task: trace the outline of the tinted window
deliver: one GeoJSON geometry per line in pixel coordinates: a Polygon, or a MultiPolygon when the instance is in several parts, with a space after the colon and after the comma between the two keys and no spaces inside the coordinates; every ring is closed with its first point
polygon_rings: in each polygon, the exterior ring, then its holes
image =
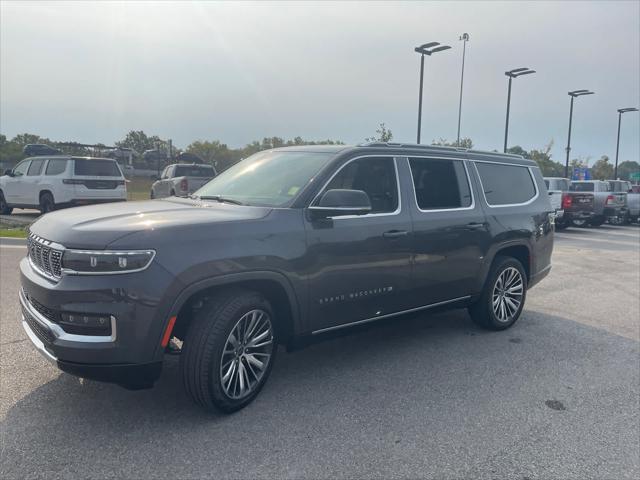
{"type": "Polygon", "coordinates": [[[532,177],[527,167],[498,164],[475,162],[477,167],[488,204],[493,205],[505,205],[525,203],[533,198],[536,192],[532,177]]]}
{"type": "Polygon", "coordinates": [[[75,166],[74,171],[75,175],[90,176],[111,176],[120,177],[121,173],[115,161],[111,160],[83,159],[74,159],[75,166]]]}
{"type": "Polygon", "coordinates": [[[464,166],[462,161],[433,159],[409,158],[418,207],[423,210],[459,208],[469,207],[472,202],[471,194],[464,166]]]}
{"type": "Polygon", "coordinates": [[[24,161],[17,165],[13,170],[13,174],[16,176],[21,176],[25,174],[29,166],[30,162],[31,161],[24,161]]]}
{"type": "Polygon", "coordinates": [[[64,172],[66,170],[67,160],[65,159],[50,159],[48,162],[45,173],[47,175],[57,175],[64,172]]]}
{"type": "Polygon", "coordinates": [[[398,207],[398,191],[394,160],[386,157],[368,157],[352,161],[344,166],[330,182],[324,190],[337,189],[347,189],[362,190],[368,194],[372,208],[371,213],[387,213],[395,211],[398,207]]]}
{"type": "Polygon", "coordinates": [[[594,184],[592,183],[572,183],[570,186],[569,190],[571,191],[582,192],[593,192],[594,190],[594,184]]]}
{"type": "Polygon", "coordinates": [[[27,176],[35,176],[40,174],[44,161],[44,159],[34,159],[36,160],[32,160],[27,173],[27,176]]]}
{"type": "Polygon", "coordinates": [[[213,168],[204,166],[177,165],[175,168],[175,177],[189,176],[190,177],[213,177],[214,173],[213,168]]]}

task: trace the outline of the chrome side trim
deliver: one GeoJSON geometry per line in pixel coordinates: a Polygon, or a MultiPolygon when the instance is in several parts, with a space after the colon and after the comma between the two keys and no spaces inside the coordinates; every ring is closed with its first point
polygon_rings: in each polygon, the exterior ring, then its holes
{"type": "Polygon", "coordinates": [[[474,167],[476,171],[482,192],[486,205],[490,208],[498,208],[513,207],[524,206],[528,205],[532,203],[538,198],[540,193],[538,187],[535,177],[530,167],[520,165],[492,162],[487,162],[475,160],[470,160],[474,163],[474,167]],[[495,165],[503,165],[514,166],[527,169],[535,189],[535,194],[532,198],[527,201],[522,203],[494,205],[489,203],[487,199],[481,176],[477,167],[476,163],[489,163],[495,165]]]}
{"type": "Polygon", "coordinates": [[[43,343],[35,334],[31,329],[24,319],[24,316],[22,316],[22,325],[29,339],[38,351],[50,362],[57,365],[57,358],[47,351],[43,343]]]}
{"type": "Polygon", "coordinates": [[[471,298],[471,295],[464,296],[419,307],[369,318],[340,325],[334,326],[312,331],[313,335],[335,330],[349,327],[367,323],[383,319],[423,310],[464,300],[471,298]]]}
{"type": "Polygon", "coordinates": [[[339,172],[353,161],[364,158],[390,158],[393,160],[396,177],[396,181],[398,200],[398,206],[396,210],[392,212],[376,213],[372,213],[361,215],[348,215],[333,217],[328,217],[334,220],[375,217],[396,215],[400,214],[402,207],[402,192],[400,186],[400,182],[396,155],[374,155],[370,154],[368,155],[363,155],[352,158],[342,165],[325,183],[313,199],[309,205],[309,208],[313,206],[325,189],[339,172]]]}
{"type": "Polygon", "coordinates": [[[21,304],[37,322],[50,331],[58,339],[72,342],[89,343],[106,343],[115,342],[116,338],[116,318],[112,315],[110,316],[111,324],[111,336],[105,336],[87,335],[71,334],[66,332],[58,325],[50,321],[32,307],[31,303],[25,298],[22,288],[19,292],[19,299],[21,304]]]}

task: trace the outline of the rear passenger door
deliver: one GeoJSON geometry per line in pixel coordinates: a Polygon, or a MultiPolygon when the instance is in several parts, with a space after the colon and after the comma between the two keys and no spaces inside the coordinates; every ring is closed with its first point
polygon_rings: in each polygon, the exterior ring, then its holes
{"type": "Polygon", "coordinates": [[[491,242],[489,231],[482,207],[474,192],[474,183],[469,171],[471,165],[463,158],[449,158],[444,157],[409,157],[408,161],[411,172],[412,188],[410,207],[413,220],[413,306],[417,307],[464,298],[476,292],[482,264],[491,242]]]}

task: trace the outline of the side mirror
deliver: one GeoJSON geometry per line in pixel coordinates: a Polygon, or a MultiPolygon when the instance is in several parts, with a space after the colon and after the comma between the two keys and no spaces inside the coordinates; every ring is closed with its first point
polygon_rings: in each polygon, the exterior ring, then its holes
{"type": "Polygon", "coordinates": [[[368,196],[363,190],[333,189],[325,192],[320,199],[318,205],[309,207],[309,210],[313,217],[318,218],[326,218],[339,216],[356,215],[365,215],[371,212],[371,204],[368,196]]]}
{"type": "Polygon", "coordinates": [[[13,170],[11,169],[7,169],[4,171],[4,175],[6,175],[11,177],[15,176],[13,174],[13,170]]]}

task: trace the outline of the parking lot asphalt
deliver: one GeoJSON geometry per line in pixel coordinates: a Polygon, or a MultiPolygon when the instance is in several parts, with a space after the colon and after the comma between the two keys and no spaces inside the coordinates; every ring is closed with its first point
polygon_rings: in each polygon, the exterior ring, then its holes
{"type": "Polygon", "coordinates": [[[231,416],[203,413],[183,393],[176,357],[169,357],[156,388],[132,393],[116,386],[80,380],[57,371],[31,347],[19,323],[17,264],[25,248],[8,244],[0,246],[0,392],[1,478],[364,478],[616,478],[640,479],[640,226],[604,226],[597,229],[570,229],[557,234],[551,275],[529,293],[522,319],[508,332],[487,332],[475,327],[464,310],[402,318],[354,330],[290,354],[281,352],[266,388],[251,406],[231,416]]]}

